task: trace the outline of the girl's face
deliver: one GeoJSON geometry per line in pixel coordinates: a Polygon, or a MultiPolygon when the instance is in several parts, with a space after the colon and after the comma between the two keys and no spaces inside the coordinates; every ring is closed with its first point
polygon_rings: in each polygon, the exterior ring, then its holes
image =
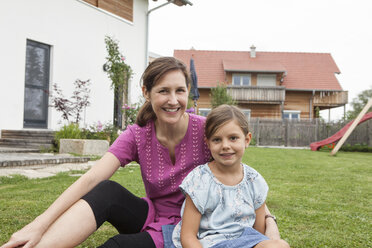
{"type": "Polygon", "coordinates": [[[245,135],[240,127],[234,119],[221,126],[217,130],[207,141],[207,143],[215,162],[217,166],[232,167],[236,166],[240,166],[241,161],[246,148],[249,144],[251,139],[251,132],[245,135]]]}
{"type": "Polygon", "coordinates": [[[188,90],[186,84],[186,80],[184,74],[179,70],[171,71],[165,74],[153,87],[150,92],[143,88],[143,93],[146,99],[151,102],[152,107],[157,117],[157,121],[161,123],[174,124],[178,123],[185,112],[187,106],[188,96],[188,90]]]}

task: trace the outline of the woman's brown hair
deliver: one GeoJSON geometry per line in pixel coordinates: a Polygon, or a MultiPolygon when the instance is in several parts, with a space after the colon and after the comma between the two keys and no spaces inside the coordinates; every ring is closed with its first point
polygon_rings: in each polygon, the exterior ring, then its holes
{"type": "MultiPolygon", "coordinates": [[[[184,74],[187,88],[190,84],[190,77],[185,64],[181,61],[173,57],[160,57],[151,62],[143,73],[142,78],[143,85],[146,89],[148,93],[165,74],[171,71],[180,70],[184,74]]],[[[152,120],[156,120],[156,116],[149,101],[146,101],[140,109],[136,119],[136,124],[142,127],[146,125],[148,121],[152,120]]]]}
{"type": "Polygon", "coordinates": [[[210,139],[215,132],[223,125],[230,121],[236,121],[237,123],[241,128],[245,136],[249,133],[249,128],[248,121],[245,115],[244,114],[238,107],[224,104],[217,107],[213,109],[212,110],[208,115],[206,121],[205,130],[205,134],[207,139],[210,139]]]}

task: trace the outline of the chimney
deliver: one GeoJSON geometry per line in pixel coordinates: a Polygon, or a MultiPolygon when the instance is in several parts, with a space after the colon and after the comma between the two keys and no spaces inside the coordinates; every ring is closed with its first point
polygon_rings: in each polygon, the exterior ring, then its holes
{"type": "Polygon", "coordinates": [[[256,56],[256,48],[253,44],[250,48],[251,49],[250,52],[250,56],[251,58],[255,58],[256,56]]]}

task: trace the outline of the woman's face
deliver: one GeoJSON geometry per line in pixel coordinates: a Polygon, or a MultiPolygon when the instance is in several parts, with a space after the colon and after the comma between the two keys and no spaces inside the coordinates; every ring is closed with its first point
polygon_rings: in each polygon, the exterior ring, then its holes
{"type": "Polygon", "coordinates": [[[159,123],[174,124],[178,123],[185,112],[187,106],[188,96],[188,89],[186,84],[186,80],[184,74],[179,70],[175,70],[167,73],[155,84],[149,93],[144,87],[143,89],[143,93],[146,99],[151,102],[152,107],[157,117],[157,120],[159,123]]]}

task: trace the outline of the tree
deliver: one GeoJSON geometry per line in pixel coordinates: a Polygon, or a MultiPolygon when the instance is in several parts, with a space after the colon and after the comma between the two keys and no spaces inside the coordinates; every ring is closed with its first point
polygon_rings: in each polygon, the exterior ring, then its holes
{"type": "Polygon", "coordinates": [[[234,99],[228,94],[226,85],[222,83],[218,83],[216,87],[215,88],[211,88],[211,102],[212,108],[214,108],[220,105],[225,104],[232,105],[236,105],[236,103],[234,99]]]}
{"type": "MultiPolygon", "coordinates": [[[[353,101],[349,104],[352,106],[352,110],[347,111],[346,116],[348,120],[351,120],[356,118],[366,104],[367,104],[368,100],[372,98],[372,86],[370,86],[370,89],[365,90],[358,94],[358,96],[352,100],[353,101]]],[[[366,112],[371,112],[372,110],[372,108],[371,108],[366,112]]]]}
{"type": "Polygon", "coordinates": [[[124,119],[122,115],[122,108],[124,104],[128,104],[128,85],[133,73],[132,69],[129,65],[125,63],[125,58],[119,50],[119,46],[117,41],[107,35],[105,38],[106,49],[108,54],[106,58],[107,62],[104,64],[104,70],[108,75],[111,81],[111,87],[114,91],[115,102],[114,105],[114,125],[118,127],[122,127],[126,125],[121,121],[124,119]]]}
{"type": "Polygon", "coordinates": [[[57,110],[55,111],[61,112],[61,117],[65,120],[72,123],[79,124],[82,118],[82,114],[83,110],[91,104],[89,100],[90,96],[90,86],[91,84],[89,79],[85,81],[78,79],[74,83],[75,89],[71,98],[72,100],[65,98],[61,90],[57,84],[53,84],[53,91],[51,95],[52,106],[57,110]]]}

